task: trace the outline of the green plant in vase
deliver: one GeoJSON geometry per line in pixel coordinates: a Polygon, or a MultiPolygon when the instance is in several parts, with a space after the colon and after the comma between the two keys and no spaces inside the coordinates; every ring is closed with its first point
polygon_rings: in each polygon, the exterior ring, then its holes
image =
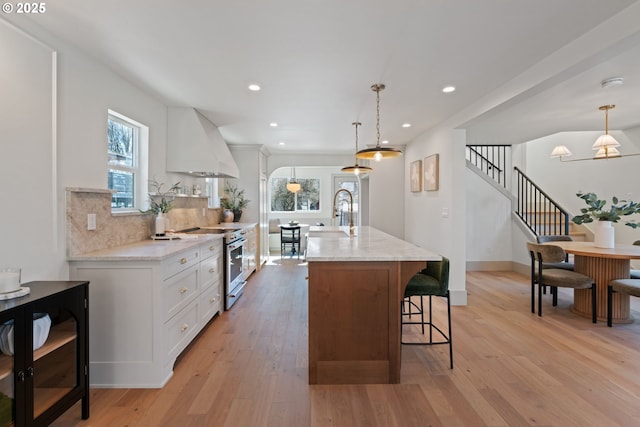
{"type": "MultiPolygon", "coordinates": [[[[573,217],[572,221],[577,224],[585,224],[597,221],[597,226],[595,231],[594,246],[601,248],[615,248],[615,230],[611,224],[616,223],[624,216],[628,216],[640,212],[640,206],[636,202],[624,200],[619,200],[616,196],[612,197],[610,206],[606,208],[606,201],[599,199],[595,193],[590,193],[584,194],[580,192],[575,195],[584,200],[588,207],[581,209],[581,214],[573,217]]],[[[629,226],[635,229],[639,226],[634,220],[624,223],[629,226]]]]}
{"type": "MultiPolygon", "coordinates": [[[[581,214],[573,217],[572,221],[577,224],[591,223],[595,220],[600,221],[608,221],[616,223],[620,220],[622,216],[627,216],[640,212],[640,205],[636,202],[624,200],[619,200],[616,196],[612,197],[612,204],[605,209],[606,201],[599,199],[595,193],[576,193],[578,197],[584,200],[588,207],[581,209],[581,214]]],[[[639,225],[634,221],[630,221],[624,224],[636,229],[639,225]]]]}
{"type": "Polygon", "coordinates": [[[228,182],[225,182],[224,193],[227,196],[221,199],[221,205],[223,209],[231,210],[234,214],[234,221],[238,222],[242,214],[242,210],[247,206],[250,201],[244,197],[244,190],[239,190],[236,185],[232,184],[228,182]]]}
{"type": "Polygon", "coordinates": [[[173,208],[173,203],[175,195],[179,187],[180,182],[177,182],[170,187],[167,191],[163,191],[164,183],[159,183],[155,178],[149,181],[149,186],[153,191],[149,193],[149,208],[145,210],[141,210],[142,213],[156,215],[155,224],[155,235],[159,237],[165,235],[165,219],[163,215],[168,212],[173,208]]]}

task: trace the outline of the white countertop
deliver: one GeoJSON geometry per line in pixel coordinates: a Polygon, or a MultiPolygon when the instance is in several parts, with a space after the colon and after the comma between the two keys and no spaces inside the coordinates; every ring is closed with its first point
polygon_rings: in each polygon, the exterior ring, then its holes
{"type": "Polygon", "coordinates": [[[310,262],[321,261],[438,261],[442,259],[441,255],[432,252],[416,245],[395,237],[369,226],[355,227],[355,236],[349,237],[349,226],[311,226],[309,230],[309,238],[307,244],[306,260],[310,262]]]}
{"type": "Polygon", "coordinates": [[[68,261],[159,261],[165,259],[182,251],[187,250],[208,242],[214,242],[217,244],[222,244],[223,235],[219,234],[194,234],[182,239],[166,240],[146,240],[127,245],[120,246],[67,257],[68,261]]]}

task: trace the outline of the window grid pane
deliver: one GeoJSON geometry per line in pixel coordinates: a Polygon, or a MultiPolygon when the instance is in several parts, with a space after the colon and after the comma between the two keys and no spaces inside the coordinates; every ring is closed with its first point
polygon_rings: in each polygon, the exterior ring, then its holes
{"type": "Polygon", "coordinates": [[[311,212],[320,210],[320,179],[313,178],[311,179],[300,179],[296,180],[301,184],[301,190],[295,193],[288,191],[286,187],[289,178],[271,178],[271,212],[311,212]]]}
{"type": "Polygon", "coordinates": [[[108,176],[108,188],[116,191],[112,196],[112,203],[111,205],[112,209],[130,209],[135,207],[135,176],[133,173],[114,169],[109,169],[108,176]]]}
{"type": "Polygon", "coordinates": [[[137,160],[135,157],[136,128],[134,127],[109,118],[108,121],[108,146],[109,164],[114,165],[132,168],[136,166],[137,160]]]}

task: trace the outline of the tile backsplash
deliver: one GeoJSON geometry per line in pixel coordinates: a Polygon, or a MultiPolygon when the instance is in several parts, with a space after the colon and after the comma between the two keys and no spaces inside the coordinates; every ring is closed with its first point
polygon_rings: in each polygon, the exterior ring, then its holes
{"type": "MultiPolygon", "coordinates": [[[[66,188],[66,225],[67,255],[71,256],[149,239],[154,229],[155,216],[149,214],[135,213],[111,214],[111,191],[102,189],[66,188]],[[87,214],[96,214],[96,230],[87,230],[87,214]]],[[[177,196],[174,200],[173,209],[166,214],[167,222],[166,228],[178,230],[194,227],[209,226],[218,224],[220,219],[220,210],[207,208],[207,197],[183,196],[177,196]]]]}

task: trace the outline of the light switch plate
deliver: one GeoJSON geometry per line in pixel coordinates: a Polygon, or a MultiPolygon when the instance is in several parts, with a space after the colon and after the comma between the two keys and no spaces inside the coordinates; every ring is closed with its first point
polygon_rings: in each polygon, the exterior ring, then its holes
{"type": "Polygon", "coordinates": [[[87,230],[96,230],[96,214],[92,213],[91,213],[87,215],[87,230]]]}

